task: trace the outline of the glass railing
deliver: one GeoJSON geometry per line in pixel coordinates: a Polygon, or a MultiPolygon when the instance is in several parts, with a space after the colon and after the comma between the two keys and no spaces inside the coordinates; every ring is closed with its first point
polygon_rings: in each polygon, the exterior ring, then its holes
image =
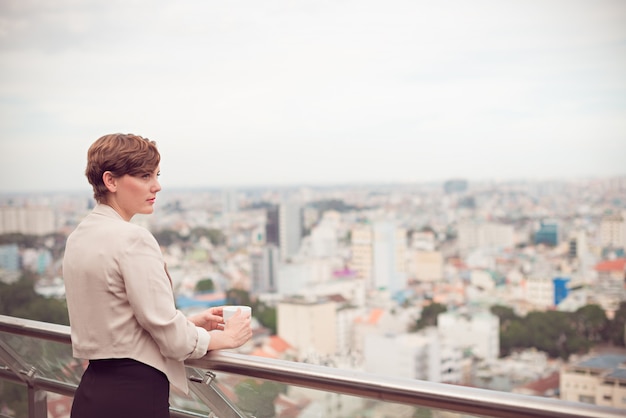
{"type": "MultiPolygon", "coordinates": [[[[451,417],[546,418],[572,417],[589,418],[614,418],[626,416],[626,411],[582,403],[566,402],[556,399],[401,378],[394,378],[355,371],[246,355],[228,351],[210,352],[202,359],[185,362],[191,390],[188,396],[172,393],[170,401],[170,417],[244,417],[249,418],[294,417],[349,418],[366,417],[447,418],[451,417]]],[[[47,418],[50,410],[68,408],[87,362],[72,358],[69,327],[0,315],[0,380],[18,384],[27,391],[29,418],[47,418]]],[[[11,416],[0,411],[0,417],[11,416]]]]}

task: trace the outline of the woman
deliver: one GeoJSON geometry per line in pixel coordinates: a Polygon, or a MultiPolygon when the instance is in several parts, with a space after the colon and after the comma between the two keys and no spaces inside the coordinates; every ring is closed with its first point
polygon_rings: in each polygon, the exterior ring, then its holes
{"type": "Polygon", "coordinates": [[[161,189],[158,179],[160,155],[153,141],[131,134],[111,134],[100,138],[88,149],[86,175],[92,187],[97,205],[68,237],[63,263],[63,270],[71,329],[73,352],[75,357],[89,360],[89,365],[82,378],[74,398],[71,418],[117,417],[169,418],[169,385],[188,393],[184,360],[203,357],[209,350],[239,347],[251,338],[250,316],[239,313],[225,324],[222,317],[222,307],[211,308],[188,318],[175,308],[172,284],[157,241],[146,229],[129,222],[137,214],[153,214],[156,195],[161,189]]]}

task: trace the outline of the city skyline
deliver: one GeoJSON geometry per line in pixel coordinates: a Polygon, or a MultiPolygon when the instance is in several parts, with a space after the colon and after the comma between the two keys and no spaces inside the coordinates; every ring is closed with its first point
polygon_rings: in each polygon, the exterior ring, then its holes
{"type": "Polygon", "coordinates": [[[0,5],[0,184],[0,193],[57,190],[90,191],[83,173],[88,146],[102,134],[127,131],[154,139],[162,152],[161,179],[164,190],[177,188],[315,185],[444,181],[451,178],[477,180],[525,180],[625,176],[622,160],[626,150],[626,4],[619,1],[524,1],[508,3],[485,1],[438,4],[400,0],[393,1],[291,2],[284,1],[223,3],[192,1],[181,3],[139,0],[129,3],[97,1],[83,4],[68,0],[56,2],[7,0],[0,5]]]}

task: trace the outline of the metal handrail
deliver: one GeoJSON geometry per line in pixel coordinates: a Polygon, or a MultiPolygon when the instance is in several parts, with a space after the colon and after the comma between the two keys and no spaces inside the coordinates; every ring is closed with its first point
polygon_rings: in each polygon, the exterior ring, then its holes
{"type": "MultiPolygon", "coordinates": [[[[363,397],[378,400],[479,415],[503,418],[624,418],[626,411],[614,408],[533,396],[409,379],[389,377],[361,372],[239,354],[227,351],[214,351],[199,359],[184,362],[189,366],[270,380],[319,390],[363,397]]],[[[70,328],[66,326],[45,323],[0,315],[0,331],[71,344],[70,328]]]]}

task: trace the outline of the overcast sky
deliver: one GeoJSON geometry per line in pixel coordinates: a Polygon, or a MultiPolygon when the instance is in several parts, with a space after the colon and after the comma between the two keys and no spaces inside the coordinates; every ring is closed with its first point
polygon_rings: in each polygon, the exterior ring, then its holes
{"type": "Polygon", "coordinates": [[[176,1],[154,0],[1,0],[0,5],[0,191],[90,190],[83,173],[88,146],[100,136],[113,132],[135,133],[156,140],[162,153],[161,178],[164,187],[324,184],[359,182],[417,182],[459,177],[476,180],[600,177],[626,174],[626,1],[616,0],[425,1],[411,0],[192,0],[176,1]]]}

